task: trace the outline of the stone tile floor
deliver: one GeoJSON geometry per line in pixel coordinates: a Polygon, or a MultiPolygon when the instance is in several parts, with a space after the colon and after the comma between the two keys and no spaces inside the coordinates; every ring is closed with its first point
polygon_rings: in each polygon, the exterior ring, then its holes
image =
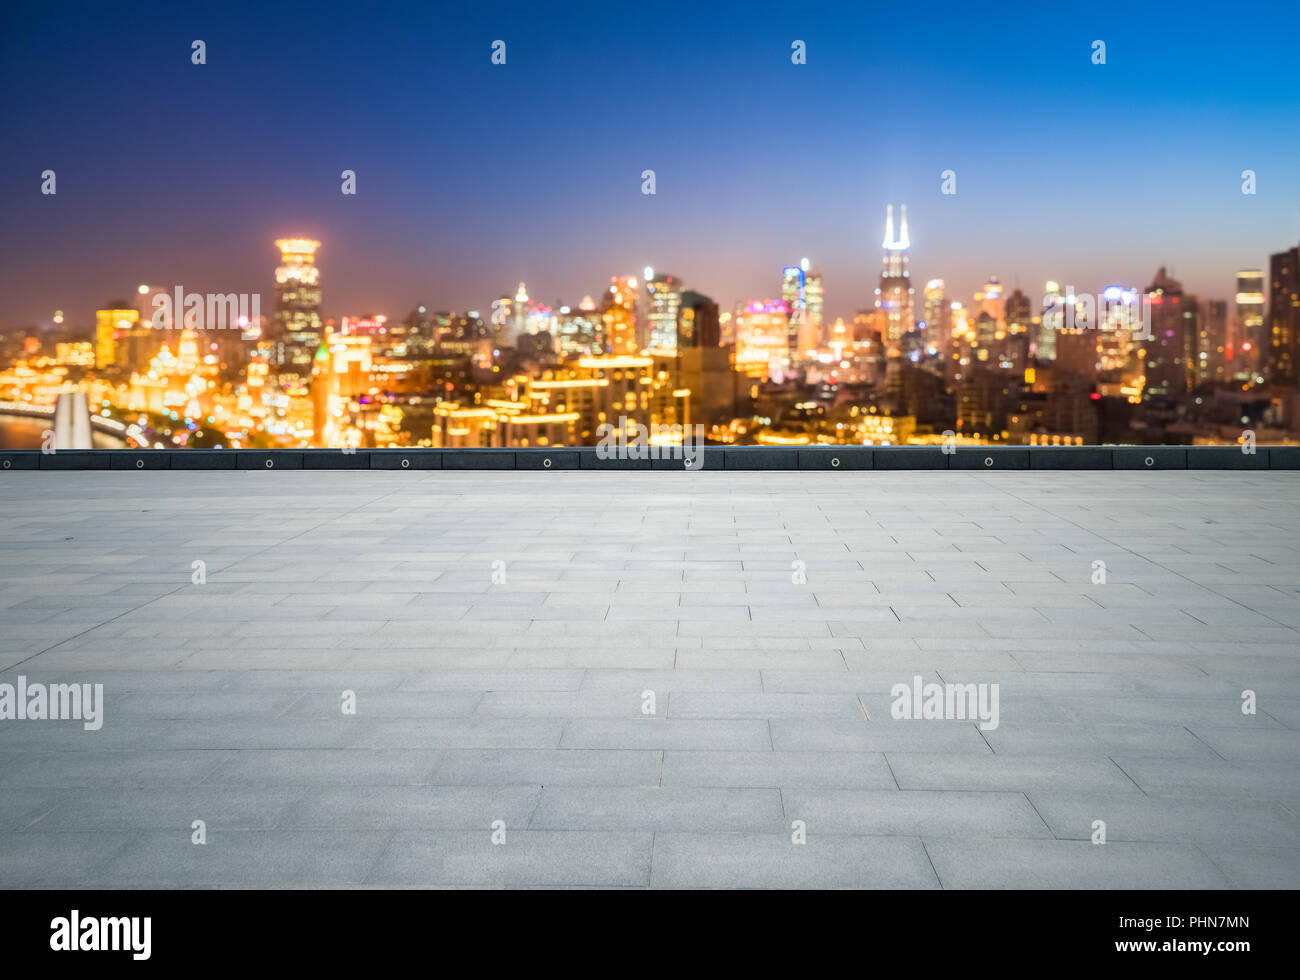
{"type": "Polygon", "coordinates": [[[103,683],[105,707],[100,731],[74,721],[0,720],[0,887],[597,886],[601,887],[1150,888],[1300,887],[1300,472],[503,472],[210,472],[6,473],[0,480],[0,681],[103,683]],[[998,727],[967,720],[894,720],[892,688],[922,682],[998,685],[998,727]],[[192,844],[193,821],[205,821],[207,844],[192,844]],[[1254,691],[1256,713],[1243,714],[1243,691],[1254,691]],[[1106,844],[1093,844],[1094,821],[1105,822],[1106,844]]]}

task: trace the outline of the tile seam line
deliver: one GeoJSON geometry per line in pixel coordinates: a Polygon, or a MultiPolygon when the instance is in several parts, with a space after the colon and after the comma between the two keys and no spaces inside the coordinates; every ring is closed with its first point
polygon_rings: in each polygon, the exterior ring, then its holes
{"type": "MultiPolygon", "coordinates": [[[[1200,588],[1210,588],[1151,558],[1146,557],[1121,544],[1118,544],[1099,532],[1086,528],[1069,518],[1055,513],[1044,506],[1030,502],[1009,490],[1004,490],[1006,494],[1019,502],[1048,514],[1058,519],[1064,520],[1080,531],[1091,535],[1111,546],[1152,564],[1164,571],[1200,588]]],[[[1295,631],[1294,628],[1248,606],[1232,597],[1211,589],[1216,594],[1228,599],[1241,608],[1261,616],[1281,627],[1295,631]]],[[[1203,624],[1208,628],[1212,628],[1210,624],[1203,624]]]]}
{"type": "MultiPolygon", "coordinates": [[[[22,660],[7,666],[4,670],[12,670],[25,664],[46,653],[56,649],[63,644],[79,638],[164,598],[169,597],[187,586],[183,583],[161,596],[157,596],[131,609],[64,639],[22,660]]],[[[223,571],[242,561],[255,557],[323,526],[327,521],[322,521],[287,538],[244,556],[223,567],[218,571],[223,571]]],[[[346,517],[363,508],[383,500],[395,492],[391,490],[387,493],[362,503],[339,516],[346,517]]]]}

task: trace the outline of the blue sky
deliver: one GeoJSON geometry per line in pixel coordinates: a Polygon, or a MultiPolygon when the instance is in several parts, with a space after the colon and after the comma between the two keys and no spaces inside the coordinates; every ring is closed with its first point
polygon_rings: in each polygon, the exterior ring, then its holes
{"type": "Polygon", "coordinates": [[[1235,273],[1300,240],[1300,14],[1294,4],[1212,5],[1208,3],[968,4],[372,4],[8,5],[0,16],[0,283],[3,326],[45,322],[60,307],[76,322],[141,281],[203,291],[270,291],[277,236],[318,236],[326,315],[403,312],[420,300],[437,308],[481,309],[523,279],[534,298],[569,303],[649,264],[730,305],[778,293],[781,268],[807,255],[824,270],[828,312],[847,316],[870,301],[879,267],[885,203],[909,204],[914,280],[943,277],[961,299],[992,274],[1037,296],[1046,277],[1092,290],[1111,283],[1145,285],[1162,263],[1202,295],[1229,298],[1235,273]],[[57,171],[58,195],[40,195],[41,170],[57,171]],[[340,194],[340,171],[357,172],[357,196],[340,194]],[[190,64],[190,42],[207,42],[207,65],[190,64]],[[940,195],[940,173],[956,171],[957,195],[940,195]],[[790,64],[792,40],[807,42],[807,65],[790,64]],[[489,63],[494,39],[507,41],[507,65],[489,63]],[[640,194],[642,170],[656,170],[656,195],[640,194]],[[1090,63],[1093,40],[1107,41],[1107,65],[1090,63]],[[1258,194],[1242,195],[1240,173],[1257,172],[1258,194]]]}

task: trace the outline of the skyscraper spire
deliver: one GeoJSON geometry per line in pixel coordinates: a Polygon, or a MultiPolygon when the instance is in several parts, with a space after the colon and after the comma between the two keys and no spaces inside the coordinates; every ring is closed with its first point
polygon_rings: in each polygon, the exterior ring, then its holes
{"type": "Polygon", "coordinates": [[[910,244],[908,234],[906,205],[900,205],[901,221],[901,234],[895,238],[895,230],[892,205],[887,205],[887,217],[885,238],[882,244],[887,251],[897,251],[909,249],[910,244]]]}
{"type": "Polygon", "coordinates": [[[887,217],[882,272],[879,286],[876,290],[876,307],[885,318],[883,334],[889,351],[897,351],[901,336],[914,328],[913,295],[908,266],[908,253],[910,246],[905,205],[900,205],[900,235],[895,238],[892,205],[887,205],[887,217]]]}

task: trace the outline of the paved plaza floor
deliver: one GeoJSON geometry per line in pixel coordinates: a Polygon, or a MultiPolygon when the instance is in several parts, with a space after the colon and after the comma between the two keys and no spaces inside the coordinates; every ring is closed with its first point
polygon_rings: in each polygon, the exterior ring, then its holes
{"type": "Polygon", "coordinates": [[[165,472],[6,472],[0,479],[0,685],[103,684],[101,727],[74,720],[0,720],[0,887],[536,887],[1173,888],[1300,887],[1300,472],[523,472],[165,472]],[[938,717],[895,718],[917,703],[897,687],[978,692],[997,714],[938,717]]]}

